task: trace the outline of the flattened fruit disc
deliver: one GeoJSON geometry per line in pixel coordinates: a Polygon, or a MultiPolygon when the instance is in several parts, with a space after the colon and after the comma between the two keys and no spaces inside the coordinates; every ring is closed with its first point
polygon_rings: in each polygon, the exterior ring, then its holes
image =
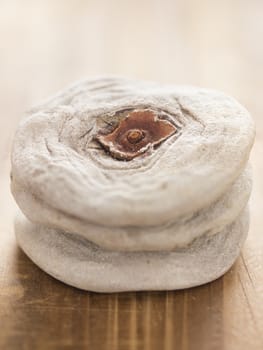
{"type": "Polygon", "coordinates": [[[206,235],[196,240],[191,246],[172,252],[117,252],[104,250],[91,242],[75,235],[65,233],[30,223],[21,213],[16,222],[16,236],[21,247],[28,256],[42,269],[57,279],[75,287],[86,290],[100,292],[110,292],[152,290],[171,290],[192,287],[212,281],[224,274],[232,265],[239,254],[242,245],[247,235],[248,229],[248,214],[246,210],[234,223],[229,225],[222,231],[212,236],[206,235]]]}
{"type": "Polygon", "coordinates": [[[247,216],[244,212],[251,192],[252,184],[248,161],[255,134],[254,124],[247,110],[232,98],[218,91],[194,87],[165,85],[116,77],[102,77],[82,81],[66,89],[30,111],[27,117],[19,125],[13,144],[11,186],[14,197],[24,216],[18,220],[16,227],[19,244],[37,265],[60,280],[83,289],[98,291],[156,290],[185,288],[205,283],[219,277],[232,265],[240,250],[248,229],[247,216]]]}

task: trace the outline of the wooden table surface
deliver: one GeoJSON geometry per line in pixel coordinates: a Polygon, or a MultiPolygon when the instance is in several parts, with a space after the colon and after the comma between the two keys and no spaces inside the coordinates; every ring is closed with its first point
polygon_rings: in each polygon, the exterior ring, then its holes
{"type": "Polygon", "coordinates": [[[248,350],[263,349],[263,176],[263,99],[262,95],[263,81],[263,0],[225,0],[218,1],[200,0],[147,0],[104,0],[75,1],[55,0],[0,0],[0,218],[0,349],[146,349],[207,349],[248,350]],[[29,107],[73,81],[90,75],[113,74],[179,84],[192,84],[219,89],[237,98],[251,112],[257,123],[257,138],[251,158],[254,169],[254,188],[251,200],[251,223],[250,232],[241,255],[231,270],[223,277],[212,283],[192,289],[172,292],[147,292],[111,294],[107,295],[84,292],[65,285],[53,279],[33,264],[16,245],[13,229],[13,219],[17,208],[9,190],[10,150],[14,131],[18,122],[29,107]]]}

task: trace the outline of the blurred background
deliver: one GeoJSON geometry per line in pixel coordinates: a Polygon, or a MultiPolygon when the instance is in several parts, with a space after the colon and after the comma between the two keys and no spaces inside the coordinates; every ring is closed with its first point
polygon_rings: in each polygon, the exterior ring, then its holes
{"type": "Polygon", "coordinates": [[[97,74],[115,74],[179,84],[192,84],[216,88],[233,95],[249,108],[255,116],[262,107],[263,47],[262,43],[263,33],[263,0],[133,0],[0,0],[0,96],[9,96],[1,102],[9,113],[19,115],[32,104],[54,92],[75,80],[97,74]]]}
{"type": "MultiPolygon", "coordinates": [[[[229,349],[262,349],[263,306],[263,241],[262,237],[263,169],[263,96],[263,0],[64,0],[0,0],[0,158],[1,162],[0,183],[0,237],[2,269],[0,273],[1,292],[0,307],[5,318],[5,325],[0,332],[0,344],[14,344],[13,349],[18,343],[12,342],[14,332],[24,332],[32,327],[22,310],[17,318],[14,313],[27,289],[32,291],[31,279],[42,274],[36,268],[30,276],[31,282],[27,281],[29,261],[21,254],[17,257],[16,246],[12,229],[15,206],[9,191],[10,150],[15,127],[27,109],[76,80],[95,75],[114,74],[135,78],[178,84],[190,84],[222,90],[239,100],[251,113],[257,124],[257,138],[251,158],[254,170],[254,189],[251,203],[252,213],[250,234],[244,249],[244,263],[240,262],[233,275],[227,275],[217,289],[205,296],[202,287],[192,292],[193,315],[204,313],[204,321],[198,329],[194,316],[188,318],[188,335],[195,333],[194,343],[188,339],[182,349],[195,349],[195,342],[203,345],[202,349],[221,349],[220,331],[228,340],[229,349]],[[211,316],[209,309],[197,307],[209,298],[212,312],[219,312],[217,317],[211,316]],[[209,332],[214,336],[212,343],[205,347],[204,342],[209,332]],[[24,319],[27,326],[21,330],[24,319]]],[[[156,313],[152,326],[147,332],[153,336],[161,321],[160,314],[156,313]]],[[[105,299],[104,309],[97,309],[100,313],[115,305],[117,299],[105,299]]],[[[52,301],[55,294],[63,295],[52,284],[53,292],[43,299],[52,301]]],[[[74,293],[65,289],[68,305],[74,301],[74,293]]],[[[52,323],[53,318],[37,317],[33,314],[37,322],[52,323]]],[[[116,309],[114,314],[108,314],[110,327],[114,327],[116,309]]],[[[120,305],[127,306],[133,297],[120,300],[120,305]]],[[[39,277],[43,287],[50,281],[48,277],[39,277]]],[[[178,292],[177,297],[184,303],[184,295],[178,292]]],[[[39,292],[35,291],[33,298],[36,304],[39,292]]],[[[42,331],[43,338],[49,334],[42,331]]],[[[136,309],[139,313],[145,309],[136,309]]]]}

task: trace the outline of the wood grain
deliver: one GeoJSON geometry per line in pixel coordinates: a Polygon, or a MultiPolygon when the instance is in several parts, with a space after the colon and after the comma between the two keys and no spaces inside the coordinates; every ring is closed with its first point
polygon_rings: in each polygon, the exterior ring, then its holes
{"type": "Polygon", "coordinates": [[[263,2],[259,0],[246,1],[172,0],[161,1],[81,0],[70,1],[58,0],[21,1],[17,0],[0,0],[0,170],[0,338],[0,349],[146,349],[254,350],[263,348],[263,218],[262,214],[263,196],[263,120],[261,115],[263,108],[262,90],[263,80],[263,23],[262,18],[263,2]],[[192,84],[220,89],[234,96],[247,107],[257,122],[257,137],[251,159],[254,170],[254,189],[251,201],[251,224],[250,233],[241,256],[231,270],[222,278],[214,282],[197,288],[173,292],[124,293],[107,295],[83,292],[60,283],[37,268],[17,247],[13,231],[13,223],[16,207],[9,191],[9,159],[12,139],[17,123],[28,108],[72,81],[91,75],[112,73],[121,75],[170,83],[192,84]]]}

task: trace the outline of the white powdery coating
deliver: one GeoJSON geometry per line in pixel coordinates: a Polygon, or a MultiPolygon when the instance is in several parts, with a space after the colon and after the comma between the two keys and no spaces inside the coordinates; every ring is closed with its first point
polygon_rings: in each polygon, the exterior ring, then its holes
{"type": "Polygon", "coordinates": [[[250,195],[252,182],[251,181],[251,172],[248,167],[238,178],[227,192],[220,199],[199,211],[191,214],[191,216],[182,218],[168,224],[149,227],[149,226],[116,227],[99,225],[95,225],[73,217],[69,217],[65,214],[54,209],[46,207],[43,203],[35,198],[29,193],[15,188],[17,202],[23,204],[24,214],[33,222],[43,225],[47,223],[51,226],[67,232],[76,233],[106,249],[128,251],[153,251],[172,250],[178,247],[183,247],[188,245],[195,239],[205,233],[214,234],[222,230],[228,224],[235,220],[246,205],[250,195]]]}
{"type": "Polygon", "coordinates": [[[67,89],[32,111],[26,120],[21,123],[15,137],[12,155],[12,192],[22,212],[16,223],[16,233],[19,244],[29,257],[45,271],[62,281],[79,288],[101,292],[137,290],[164,290],[186,288],[208,282],[220,276],[231,266],[238,255],[248,231],[248,214],[245,209],[251,190],[251,175],[247,163],[254,138],[254,125],[247,111],[233,99],[220,92],[192,87],[163,86],[153,83],[114,78],[102,78],[83,81],[67,89]],[[168,116],[177,128],[177,133],[167,139],[156,149],[151,148],[141,155],[127,162],[114,159],[93,140],[100,129],[116,121],[116,112],[120,119],[126,116],[124,110],[149,109],[168,116]]]}
{"type": "MultiPolygon", "coordinates": [[[[119,227],[130,226],[149,226],[164,225],[196,212],[216,201],[227,191],[243,170],[247,162],[254,137],[254,125],[247,111],[233,99],[219,92],[191,87],[162,86],[152,83],[113,78],[84,81],[66,90],[32,112],[29,118],[22,122],[15,137],[12,156],[13,193],[16,198],[16,190],[28,192],[46,207],[64,213],[68,218],[73,217],[91,224],[119,227]],[[122,109],[144,107],[165,111],[170,114],[181,128],[181,135],[170,138],[152,153],[137,158],[130,162],[123,162],[112,159],[102,150],[97,150],[91,147],[92,139],[103,119],[122,109]]],[[[27,202],[20,201],[19,205],[24,212],[27,202]]]]}
{"type": "Polygon", "coordinates": [[[19,244],[28,256],[40,267],[55,278],[68,284],[86,290],[100,292],[112,292],[146,290],[171,290],[191,287],[209,282],[223,275],[232,265],[239,254],[242,245],[246,237],[248,229],[248,212],[242,212],[241,216],[233,223],[229,225],[221,232],[212,236],[205,235],[195,241],[190,247],[173,252],[117,252],[104,250],[90,242],[74,235],[65,233],[33,224],[21,215],[16,220],[16,233],[19,244]]]}

